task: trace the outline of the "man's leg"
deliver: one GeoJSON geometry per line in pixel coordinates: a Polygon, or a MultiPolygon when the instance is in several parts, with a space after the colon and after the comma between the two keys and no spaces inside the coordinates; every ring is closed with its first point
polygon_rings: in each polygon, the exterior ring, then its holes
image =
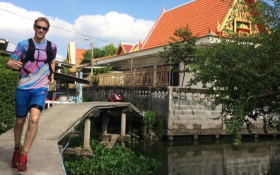
{"type": "Polygon", "coordinates": [[[21,117],[23,118],[16,118],[14,129],[14,135],[15,147],[20,147],[21,145],[21,138],[23,130],[23,127],[26,120],[26,117],[21,117]]]}
{"type": "Polygon", "coordinates": [[[41,110],[38,109],[33,107],[30,111],[30,114],[28,122],[28,127],[26,131],[24,144],[22,149],[22,153],[27,155],[32,145],[34,139],[37,133],[38,129],[38,124],[41,111],[41,110]]]}
{"type": "Polygon", "coordinates": [[[14,137],[15,145],[12,161],[12,166],[13,168],[17,168],[19,159],[20,158],[21,148],[21,138],[23,130],[24,122],[25,124],[26,117],[21,117],[23,118],[16,118],[15,124],[14,127],[14,137]]]}
{"type": "Polygon", "coordinates": [[[28,113],[29,100],[27,96],[26,95],[26,91],[25,91],[18,89],[17,88],[15,96],[16,118],[16,119],[14,127],[14,140],[15,144],[13,156],[12,161],[12,167],[17,168],[20,157],[21,149],[21,138],[23,130],[24,125],[26,120],[26,117],[28,113]]]}
{"type": "Polygon", "coordinates": [[[24,171],[24,173],[27,169],[27,155],[33,143],[33,142],[38,130],[38,124],[40,115],[42,110],[44,109],[46,96],[47,94],[47,88],[41,88],[37,89],[32,89],[27,92],[31,95],[30,106],[30,113],[28,121],[28,126],[26,131],[25,138],[22,150],[21,153],[23,154],[21,155],[17,170],[20,171],[24,171]]]}
{"type": "Polygon", "coordinates": [[[18,165],[17,170],[20,171],[27,171],[27,156],[29,151],[31,147],[38,130],[38,124],[41,111],[37,108],[32,107],[30,111],[30,113],[28,121],[28,126],[26,131],[24,143],[22,148],[21,155],[18,165]]]}

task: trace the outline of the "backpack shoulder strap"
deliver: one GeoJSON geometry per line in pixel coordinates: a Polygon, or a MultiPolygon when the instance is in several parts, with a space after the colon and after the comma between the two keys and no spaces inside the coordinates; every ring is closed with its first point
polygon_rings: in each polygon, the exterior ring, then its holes
{"type": "Polygon", "coordinates": [[[29,46],[30,48],[35,49],[35,45],[32,38],[29,38],[28,40],[29,46]]]}
{"type": "Polygon", "coordinates": [[[51,41],[47,40],[47,44],[46,49],[47,58],[46,62],[47,64],[48,62],[49,66],[50,73],[48,78],[51,79],[51,77],[54,71],[51,66],[51,64],[50,64],[52,60],[53,60],[53,54],[52,50],[51,41]]]}
{"type": "Polygon", "coordinates": [[[35,46],[34,42],[33,41],[31,37],[29,40],[28,38],[28,46],[26,54],[24,61],[25,62],[29,61],[33,62],[34,60],[35,46]]]}
{"type": "Polygon", "coordinates": [[[28,45],[25,57],[22,61],[23,65],[22,64],[22,69],[28,74],[30,74],[30,71],[29,71],[24,67],[27,62],[29,61],[34,62],[34,61],[35,45],[31,37],[29,40],[28,38],[28,45]]]}
{"type": "Polygon", "coordinates": [[[47,58],[46,62],[49,63],[53,60],[53,54],[52,49],[51,42],[47,40],[47,44],[46,49],[47,58]]]}

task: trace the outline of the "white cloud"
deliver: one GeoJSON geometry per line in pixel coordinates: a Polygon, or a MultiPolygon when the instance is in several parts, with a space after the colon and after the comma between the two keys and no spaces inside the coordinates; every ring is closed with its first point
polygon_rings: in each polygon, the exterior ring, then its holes
{"type": "MultiPolygon", "coordinates": [[[[147,21],[133,18],[133,17],[127,14],[115,12],[111,11],[104,15],[87,15],[78,17],[73,25],[57,17],[53,17],[45,16],[49,19],[51,26],[46,38],[56,43],[58,48],[58,54],[60,54],[61,59],[66,57],[67,51],[67,45],[69,41],[76,41],[78,48],[90,49],[87,42],[84,40],[86,36],[91,36],[91,40],[95,41],[95,47],[102,47],[112,42],[117,45],[121,41],[127,43],[138,43],[139,40],[144,40],[154,23],[153,21],[147,21]]],[[[6,11],[0,9],[0,38],[9,39],[10,43],[17,44],[18,42],[31,37],[34,35],[33,27],[33,23],[36,18],[45,15],[40,12],[34,11],[28,11],[11,3],[0,2],[1,9],[5,9],[6,11]]]]}
{"type": "Polygon", "coordinates": [[[30,18],[34,18],[35,14],[40,16],[43,15],[38,12],[29,12],[22,8],[15,6],[14,5],[10,3],[0,2],[0,5],[1,9],[4,9],[8,11],[0,11],[0,37],[3,38],[10,40],[17,38],[21,38],[27,35],[31,35],[33,33],[32,31],[33,21],[30,20],[26,18],[23,18],[19,16],[15,15],[15,14],[19,14],[26,17],[30,18]],[[11,12],[16,13],[14,14],[10,13],[8,12],[11,12]]]}
{"type": "Polygon", "coordinates": [[[108,12],[105,16],[97,15],[89,15],[80,17],[76,20],[74,25],[74,29],[82,33],[86,33],[91,36],[96,36],[97,38],[101,38],[105,40],[113,41],[117,42],[121,41],[125,42],[136,43],[141,39],[145,39],[146,36],[154,23],[153,21],[137,20],[130,16],[126,14],[120,14],[117,12],[108,12]]]}
{"type": "Polygon", "coordinates": [[[56,56],[56,61],[62,61],[66,59],[62,56],[58,54],[56,56]]]}

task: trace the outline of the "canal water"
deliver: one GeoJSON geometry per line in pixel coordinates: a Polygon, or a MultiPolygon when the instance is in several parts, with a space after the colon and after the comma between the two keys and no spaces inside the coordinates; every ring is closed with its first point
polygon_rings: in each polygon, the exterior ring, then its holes
{"type": "Polygon", "coordinates": [[[148,157],[157,159],[162,163],[160,168],[153,174],[158,175],[280,175],[280,138],[250,139],[242,139],[242,144],[235,150],[231,148],[230,144],[225,144],[222,139],[218,141],[211,139],[205,140],[205,139],[196,141],[183,139],[171,141],[147,142],[142,142],[130,145],[130,148],[138,154],[144,155],[148,157]]]}

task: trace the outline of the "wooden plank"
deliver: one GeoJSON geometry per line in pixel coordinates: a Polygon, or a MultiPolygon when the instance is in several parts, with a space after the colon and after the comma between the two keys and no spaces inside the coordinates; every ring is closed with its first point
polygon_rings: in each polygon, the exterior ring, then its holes
{"type": "Polygon", "coordinates": [[[112,148],[116,142],[118,137],[121,135],[116,134],[112,134],[110,141],[106,147],[107,148],[112,148]]]}
{"type": "Polygon", "coordinates": [[[64,152],[62,153],[65,154],[71,155],[82,156],[92,156],[93,154],[92,150],[89,148],[90,149],[84,148],[76,147],[78,148],[66,148],[64,152]]]}

